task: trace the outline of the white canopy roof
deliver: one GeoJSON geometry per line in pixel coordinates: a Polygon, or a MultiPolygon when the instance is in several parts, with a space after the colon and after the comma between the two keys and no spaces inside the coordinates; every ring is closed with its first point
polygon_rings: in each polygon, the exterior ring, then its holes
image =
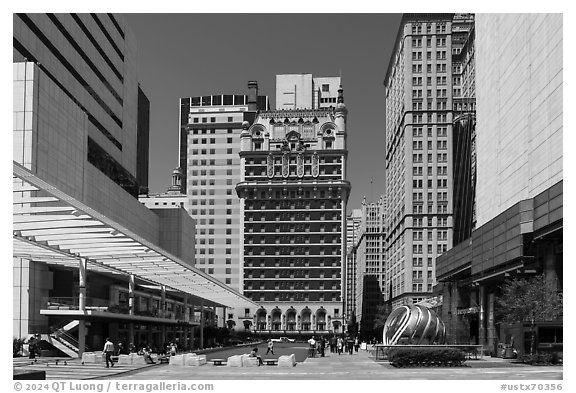
{"type": "Polygon", "coordinates": [[[206,306],[223,306],[235,308],[253,308],[259,305],[203,272],[188,265],[182,260],[118,224],[113,218],[105,216],[46,182],[18,163],[13,162],[13,255],[44,263],[74,268],[79,268],[79,258],[87,258],[87,270],[97,272],[130,275],[158,286],[165,286],[167,290],[175,290],[203,299],[206,306]]]}

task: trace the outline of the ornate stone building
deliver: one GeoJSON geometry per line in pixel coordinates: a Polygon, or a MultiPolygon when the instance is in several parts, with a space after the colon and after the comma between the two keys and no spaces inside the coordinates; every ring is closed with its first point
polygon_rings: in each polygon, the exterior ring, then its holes
{"type": "Polygon", "coordinates": [[[346,123],[347,111],[340,86],[336,107],[303,109],[260,111],[252,125],[245,121],[241,136],[241,181],[235,188],[241,200],[243,241],[241,249],[243,294],[263,306],[253,316],[253,330],[284,331],[288,334],[298,332],[343,332],[343,269],[346,252],[346,206],[351,184],[346,179],[346,123]]]}

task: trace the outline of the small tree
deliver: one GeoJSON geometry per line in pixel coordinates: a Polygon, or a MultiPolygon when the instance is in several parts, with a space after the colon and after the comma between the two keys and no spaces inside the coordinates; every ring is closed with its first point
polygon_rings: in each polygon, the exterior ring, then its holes
{"type": "Polygon", "coordinates": [[[511,323],[526,322],[530,322],[531,335],[530,354],[534,355],[535,337],[535,321],[555,320],[562,314],[563,301],[557,290],[556,286],[546,280],[543,275],[538,275],[528,279],[515,279],[506,281],[502,286],[502,296],[496,301],[500,309],[500,313],[504,321],[511,323]]]}
{"type": "Polygon", "coordinates": [[[391,303],[387,302],[379,306],[378,306],[374,321],[374,328],[378,337],[383,337],[383,328],[388,317],[392,311],[391,303]]]}

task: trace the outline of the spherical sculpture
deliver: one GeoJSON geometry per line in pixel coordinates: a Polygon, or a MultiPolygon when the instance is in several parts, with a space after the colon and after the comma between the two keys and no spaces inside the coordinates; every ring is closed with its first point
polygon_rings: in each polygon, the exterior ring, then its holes
{"type": "Polygon", "coordinates": [[[394,309],[388,317],[385,323],[383,333],[383,344],[388,345],[404,344],[415,345],[445,344],[445,325],[435,312],[424,306],[420,305],[405,305],[394,309]]]}

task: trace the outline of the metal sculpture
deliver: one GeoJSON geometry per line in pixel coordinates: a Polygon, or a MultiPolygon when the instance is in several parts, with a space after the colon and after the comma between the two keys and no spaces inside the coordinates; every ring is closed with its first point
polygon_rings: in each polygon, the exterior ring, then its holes
{"type": "Polygon", "coordinates": [[[394,345],[399,344],[418,345],[445,344],[445,325],[435,312],[422,305],[405,305],[394,309],[388,317],[385,323],[383,333],[383,341],[384,345],[394,345]]]}

